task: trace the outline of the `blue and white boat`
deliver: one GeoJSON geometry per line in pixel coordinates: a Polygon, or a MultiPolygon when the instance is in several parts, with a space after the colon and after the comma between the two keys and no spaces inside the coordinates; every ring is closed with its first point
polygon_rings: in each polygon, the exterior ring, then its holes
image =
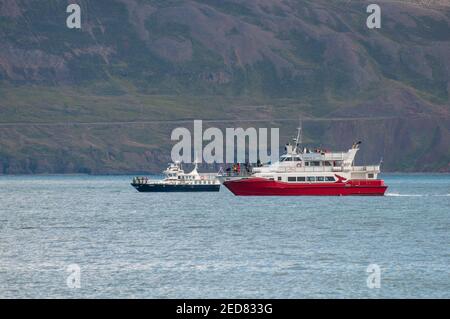
{"type": "Polygon", "coordinates": [[[167,169],[163,173],[166,177],[161,180],[152,180],[145,177],[134,177],[131,185],[140,192],[216,192],[220,190],[220,183],[215,173],[199,173],[197,163],[191,173],[185,173],[180,162],[176,162],[174,163],[170,163],[167,169]]]}

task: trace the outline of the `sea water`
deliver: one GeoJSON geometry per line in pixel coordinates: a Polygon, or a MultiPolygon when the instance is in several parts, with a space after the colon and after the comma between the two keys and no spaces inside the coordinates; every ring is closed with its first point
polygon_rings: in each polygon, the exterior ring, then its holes
{"type": "Polygon", "coordinates": [[[389,188],[385,197],[236,197],[223,187],[219,193],[139,193],[130,186],[131,176],[0,176],[0,298],[384,298],[450,298],[450,175],[383,175],[389,188]]]}

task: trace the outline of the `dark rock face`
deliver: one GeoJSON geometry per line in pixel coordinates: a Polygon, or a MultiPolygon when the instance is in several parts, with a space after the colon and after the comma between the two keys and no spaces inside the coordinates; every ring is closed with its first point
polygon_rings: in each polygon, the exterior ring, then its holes
{"type": "MultiPolygon", "coordinates": [[[[379,1],[382,11],[382,29],[370,31],[366,26],[366,1],[231,0],[185,1],[118,0],[78,1],[82,9],[82,30],[71,30],[65,27],[67,2],[23,1],[3,0],[0,5],[0,173],[117,173],[158,170],[169,160],[171,121],[178,119],[205,119],[248,120],[248,125],[273,126],[272,119],[295,118],[337,118],[343,121],[306,122],[308,142],[325,144],[332,148],[344,148],[355,139],[365,139],[361,157],[374,162],[383,156],[386,170],[415,171],[449,171],[450,83],[450,5],[439,1],[379,1]],[[165,124],[133,125],[132,122],[170,120],[165,124]],[[68,122],[68,126],[43,124],[68,122]],[[269,122],[251,123],[255,119],[269,122]]],[[[292,122],[276,122],[287,137],[295,127],[292,122]]],[[[222,125],[237,126],[232,121],[222,125]]]]}

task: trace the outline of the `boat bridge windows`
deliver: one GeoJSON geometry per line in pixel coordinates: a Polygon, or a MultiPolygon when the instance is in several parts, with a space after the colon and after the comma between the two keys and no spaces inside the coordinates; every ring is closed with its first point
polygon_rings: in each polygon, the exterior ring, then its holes
{"type": "MultiPolygon", "coordinates": [[[[280,162],[303,162],[305,167],[339,167],[343,165],[343,161],[341,160],[309,160],[303,161],[301,157],[297,156],[285,156],[280,159],[280,162]]],[[[297,166],[298,166],[302,164],[297,164],[297,166]]]]}
{"type": "Polygon", "coordinates": [[[301,157],[284,157],[282,158],[281,158],[280,162],[292,162],[290,161],[296,162],[300,162],[302,161],[301,157]]]}
{"type": "Polygon", "coordinates": [[[342,166],[343,161],[306,161],[305,164],[306,167],[321,167],[319,166],[331,167],[342,166]]]}
{"type": "MultiPolygon", "coordinates": [[[[178,178],[180,180],[194,180],[195,178],[195,176],[191,175],[178,175],[177,179],[178,178]]],[[[174,178],[177,175],[173,175],[174,178]]],[[[168,176],[170,177],[171,175],[169,174],[168,176]]]]}
{"type": "Polygon", "coordinates": [[[317,167],[321,166],[321,161],[308,161],[310,162],[305,162],[305,166],[317,167]]]}

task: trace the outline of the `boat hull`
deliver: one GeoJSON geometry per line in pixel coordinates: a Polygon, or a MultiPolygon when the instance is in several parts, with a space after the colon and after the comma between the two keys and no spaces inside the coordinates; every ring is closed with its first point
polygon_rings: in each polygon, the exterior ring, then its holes
{"type": "Polygon", "coordinates": [[[387,189],[387,187],[382,180],[352,180],[344,182],[320,183],[289,183],[270,180],[262,178],[247,178],[235,180],[227,181],[223,183],[235,196],[383,196],[387,189]]]}
{"type": "Polygon", "coordinates": [[[218,192],[220,189],[220,184],[208,185],[186,185],[154,184],[135,184],[131,184],[138,192],[218,192]]]}

